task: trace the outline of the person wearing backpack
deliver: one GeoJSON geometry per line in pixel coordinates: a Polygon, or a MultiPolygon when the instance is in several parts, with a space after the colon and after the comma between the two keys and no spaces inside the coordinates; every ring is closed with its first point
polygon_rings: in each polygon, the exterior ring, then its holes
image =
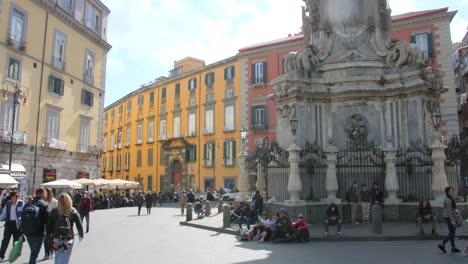
{"type": "Polygon", "coordinates": [[[11,236],[13,235],[13,240],[16,241],[20,238],[21,233],[20,232],[20,228],[19,224],[24,205],[23,201],[19,199],[19,194],[16,190],[9,193],[10,199],[6,203],[4,207],[0,216],[0,221],[5,221],[4,228],[4,232],[3,239],[1,244],[0,253],[0,259],[2,262],[5,258],[5,253],[7,249],[11,236]]]}
{"type": "MultiPolygon", "coordinates": [[[[51,211],[58,206],[58,202],[56,198],[55,200],[54,194],[51,188],[45,188],[46,192],[46,196],[45,200],[47,203],[47,212],[49,215],[51,211]]],[[[51,247],[51,242],[48,238],[47,235],[44,240],[44,244],[45,252],[44,261],[53,257],[54,252],[51,247]]]]}
{"type": "Polygon", "coordinates": [[[83,195],[80,201],[78,206],[78,210],[80,215],[81,222],[83,223],[83,220],[86,219],[86,233],[90,232],[89,231],[90,212],[92,211],[92,201],[90,197],[88,196],[88,192],[86,191],[83,195]]]}
{"type": "Polygon", "coordinates": [[[81,223],[80,217],[77,211],[73,206],[72,199],[65,193],[61,193],[58,198],[58,207],[52,210],[49,216],[47,228],[47,235],[52,242],[52,247],[55,251],[55,264],[63,264],[68,263],[71,255],[74,244],[74,234],[73,227],[75,224],[79,237],[79,241],[84,238],[83,227],[81,223]]]}
{"type": "Polygon", "coordinates": [[[31,250],[29,264],[35,264],[45,237],[45,226],[47,223],[48,214],[47,211],[47,204],[44,200],[46,195],[46,192],[44,188],[38,188],[35,192],[35,196],[33,200],[25,205],[21,217],[21,227],[22,231],[26,237],[31,250]]]}

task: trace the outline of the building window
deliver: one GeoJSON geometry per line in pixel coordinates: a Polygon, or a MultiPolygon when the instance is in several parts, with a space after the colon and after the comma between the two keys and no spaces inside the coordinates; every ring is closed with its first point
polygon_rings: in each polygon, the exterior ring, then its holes
{"type": "Polygon", "coordinates": [[[206,103],[213,103],[214,101],[214,94],[212,93],[208,94],[206,96],[206,103]]]}
{"type": "Polygon", "coordinates": [[[104,116],[104,122],[107,123],[108,121],[108,113],[105,113],[104,116]]]}
{"type": "Polygon", "coordinates": [[[128,126],[126,129],[126,140],[125,145],[126,147],[130,146],[131,142],[131,128],[128,126]]]}
{"type": "Polygon", "coordinates": [[[166,106],[164,105],[162,106],[161,107],[161,114],[166,114],[166,106]]]}
{"type": "Polygon", "coordinates": [[[138,109],[141,110],[143,108],[144,96],[145,95],[140,95],[139,94],[137,103],[138,105],[138,109]]]}
{"type": "Polygon", "coordinates": [[[10,24],[9,33],[8,44],[18,49],[25,50],[26,46],[25,38],[26,36],[27,17],[27,13],[14,5],[11,9],[10,24]]]}
{"type": "Polygon", "coordinates": [[[52,59],[52,65],[56,68],[60,70],[64,70],[65,64],[65,56],[66,38],[65,34],[62,33],[56,30],[55,29],[54,38],[53,54],[52,59]]]}
{"type": "Polygon", "coordinates": [[[83,88],[81,95],[81,104],[84,105],[89,106],[87,107],[92,107],[93,105],[94,96],[93,93],[84,89],[83,88]]]}
{"type": "Polygon", "coordinates": [[[160,123],[160,129],[159,138],[163,140],[166,139],[166,131],[167,129],[166,124],[167,124],[166,120],[161,120],[160,123]]]}
{"type": "Polygon", "coordinates": [[[114,148],[115,141],[114,138],[114,132],[111,132],[110,141],[110,150],[113,150],[114,148]]]}
{"type": "Polygon", "coordinates": [[[115,109],[112,109],[111,114],[111,121],[114,121],[115,117],[115,109]]]}
{"type": "Polygon", "coordinates": [[[416,34],[411,36],[411,42],[417,44],[421,49],[423,53],[425,58],[432,58],[433,56],[433,44],[432,33],[424,33],[420,34],[416,34]]]}
{"type": "Polygon", "coordinates": [[[72,10],[72,0],[58,0],[57,3],[61,8],[69,12],[73,11],[72,10]]]}
{"type": "Polygon", "coordinates": [[[262,84],[267,82],[266,71],[266,62],[260,62],[258,63],[252,64],[252,84],[262,84]]]}
{"type": "Polygon", "coordinates": [[[189,101],[189,107],[196,107],[196,98],[190,98],[189,101]]]}
{"type": "Polygon", "coordinates": [[[154,92],[150,92],[149,97],[149,105],[151,108],[154,104],[154,92]]]}
{"type": "Polygon", "coordinates": [[[171,71],[171,75],[169,75],[173,78],[179,76],[182,72],[181,73],[181,68],[179,67],[180,68],[176,68],[171,71]]]}
{"type": "Polygon", "coordinates": [[[196,145],[188,145],[186,148],[186,162],[195,162],[196,160],[196,145]]]}
{"type": "Polygon", "coordinates": [[[117,149],[121,149],[122,143],[122,129],[120,128],[118,129],[117,138],[117,149]]]}
{"type": "Polygon", "coordinates": [[[85,6],[85,14],[84,23],[87,27],[91,29],[100,35],[101,18],[101,14],[99,10],[93,5],[88,1],[86,1],[85,6]]]}
{"type": "Polygon", "coordinates": [[[233,66],[231,66],[224,69],[224,78],[226,82],[226,85],[231,85],[233,84],[233,80],[235,75],[235,67],[233,66]]]}
{"type": "Polygon", "coordinates": [[[149,175],[147,179],[148,184],[147,186],[148,190],[147,188],[148,191],[153,191],[153,176],[151,175],[149,175]]]}
{"type": "Polygon", "coordinates": [[[123,109],[123,105],[121,104],[118,109],[119,118],[120,117],[122,116],[123,109]]]}
{"type": "Polygon", "coordinates": [[[228,140],[224,142],[224,149],[223,153],[224,165],[227,166],[233,166],[235,165],[236,149],[236,142],[232,140],[228,140]]]}
{"type": "Polygon", "coordinates": [[[269,127],[267,125],[266,106],[264,105],[259,105],[261,106],[256,106],[252,107],[252,123],[251,125],[252,129],[257,130],[265,130],[269,127]]]}
{"type": "Polygon", "coordinates": [[[173,123],[173,137],[177,138],[180,137],[181,137],[180,130],[180,116],[176,116],[175,118],[174,116],[173,123]]]}
{"type": "Polygon", "coordinates": [[[90,138],[90,120],[84,119],[83,118],[80,122],[80,152],[84,153],[88,153],[89,152],[90,138]]]}
{"type": "Polygon", "coordinates": [[[88,83],[89,84],[93,84],[94,82],[94,74],[95,58],[95,54],[88,50],[86,50],[85,63],[84,78],[84,82],[88,83]]]}
{"type": "Polygon", "coordinates": [[[142,123],[139,123],[137,126],[137,144],[142,144],[143,140],[143,136],[142,132],[143,133],[142,129],[143,127],[142,123]]]}
{"type": "Polygon", "coordinates": [[[213,142],[209,142],[211,143],[205,143],[204,146],[204,156],[205,166],[213,166],[215,157],[215,143],[213,142]]]}
{"type": "Polygon", "coordinates": [[[234,98],[234,89],[232,88],[228,89],[225,91],[225,99],[230,99],[234,98]]]}
{"type": "Polygon", "coordinates": [[[224,117],[224,131],[231,131],[235,130],[235,114],[234,105],[229,105],[231,106],[225,106],[224,117]]]}
{"type": "MultiPolygon", "coordinates": [[[[6,132],[11,133],[13,122],[13,96],[8,94],[8,98],[6,102],[2,102],[1,106],[2,114],[1,116],[2,120],[2,129],[6,132]]],[[[20,104],[17,104],[15,119],[15,124],[14,131],[17,131],[18,127],[20,110],[20,104]]]]}
{"type": "Polygon", "coordinates": [[[180,83],[177,83],[175,86],[175,99],[180,99],[180,83]]]}
{"type": "Polygon", "coordinates": [[[7,63],[6,73],[7,79],[14,81],[20,81],[21,77],[21,68],[22,64],[21,60],[10,56],[8,56],[7,63]]]}
{"type": "Polygon", "coordinates": [[[148,132],[147,138],[148,136],[148,142],[153,142],[154,140],[154,121],[152,120],[151,119],[148,123],[148,130],[147,134],[148,132]]]}
{"type": "Polygon", "coordinates": [[[142,166],[142,150],[137,150],[137,165],[135,166],[140,167],[142,166]]]}
{"type": "Polygon", "coordinates": [[[236,178],[225,178],[224,181],[224,188],[227,188],[232,189],[236,186],[235,179],[236,178]]]}
{"type": "Polygon", "coordinates": [[[49,92],[58,95],[63,96],[64,94],[64,82],[62,79],[52,75],[49,75],[49,83],[48,88],[49,92]]]}
{"type": "Polygon", "coordinates": [[[121,169],[121,155],[119,152],[117,155],[116,167],[116,171],[120,171],[121,169]]]}
{"type": "Polygon", "coordinates": [[[197,81],[196,83],[196,78],[193,78],[189,80],[188,83],[188,89],[191,91],[196,89],[197,81]]]}
{"type": "Polygon", "coordinates": [[[181,109],[180,103],[175,103],[174,106],[174,111],[180,111],[181,109]]]}
{"type": "Polygon", "coordinates": [[[205,111],[205,127],[204,134],[213,134],[214,132],[214,110],[212,109],[205,111]]]}
{"type": "Polygon", "coordinates": [[[166,88],[164,88],[166,87],[162,88],[161,93],[161,101],[164,102],[166,101],[166,88]]]}
{"type": "Polygon", "coordinates": [[[187,136],[191,137],[192,136],[196,136],[196,114],[194,113],[190,113],[188,116],[188,132],[187,136]]]}
{"type": "Polygon", "coordinates": [[[109,158],[109,166],[108,171],[111,172],[113,171],[113,157],[112,154],[109,158]]]}
{"type": "Polygon", "coordinates": [[[105,152],[107,149],[107,136],[104,136],[103,141],[102,150],[105,152]]]}
{"type": "Polygon", "coordinates": [[[130,152],[126,152],[125,154],[124,167],[125,170],[129,170],[130,166],[130,152]]]}
{"type": "Polygon", "coordinates": [[[127,114],[130,114],[132,106],[132,102],[133,101],[129,100],[127,102],[127,114]]]}
{"type": "Polygon", "coordinates": [[[205,84],[208,90],[209,89],[213,89],[213,85],[215,80],[215,77],[214,72],[210,72],[205,75],[205,84]]]}
{"type": "Polygon", "coordinates": [[[59,139],[60,121],[60,112],[56,110],[51,109],[47,109],[47,114],[46,112],[47,118],[47,129],[46,134],[48,139],[59,139]]]}
{"type": "Polygon", "coordinates": [[[102,158],[101,171],[104,172],[106,171],[106,157],[104,156],[102,156],[102,158]]]}
{"type": "Polygon", "coordinates": [[[153,149],[151,148],[147,150],[147,159],[148,167],[152,167],[153,165],[153,149]]]}

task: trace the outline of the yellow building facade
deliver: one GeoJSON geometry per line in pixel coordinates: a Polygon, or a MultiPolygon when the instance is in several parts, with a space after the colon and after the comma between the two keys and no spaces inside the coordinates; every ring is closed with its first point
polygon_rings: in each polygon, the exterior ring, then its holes
{"type": "Polygon", "coordinates": [[[239,174],[240,130],[240,76],[238,59],[234,57],[205,66],[204,61],[189,57],[176,62],[168,77],[160,77],[152,83],[133,92],[105,108],[103,127],[103,153],[101,163],[102,178],[111,179],[119,178],[140,182],[144,191],[169,191],[192,188],[198,191],[204,191],[208,188],[233,187],[237,186],[239,174]]]}
{"type": "Polygon", "coordinates": [[[107,20],[110,10],[98,0],[61,0],[57,1],[39,0],[0,0],[0,79],[3,85],[2,97],[7,100],[1,102],[0,128],[1,162],[9,164],[9,148],[11,131],[14,131],[13,163],[25,168],[22,189],[29,183],[29,187],[54,179],[75,179],[79,177],[98,178],[103,106],[105,90],[106,54],[112,47],[106,42],[107,20]],[[21,102],[26,101],[28,106],[13,103],[15,89],[21,102]]]}

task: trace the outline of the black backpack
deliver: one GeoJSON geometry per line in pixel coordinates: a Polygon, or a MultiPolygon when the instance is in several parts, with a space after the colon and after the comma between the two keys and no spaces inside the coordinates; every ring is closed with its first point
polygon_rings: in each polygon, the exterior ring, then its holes
{"type": "Polygon", "coordinates": [[[73,230],[72,223],[69,216],[59,216],[57,221],[55,223],[53,230],[53,237],[59,239],[65,240],[74,238],[73,237],[73,230]]]}
{"type": "Polygon", "coordinates": [[[22,229],[24,234],[27,235],[35,234],[43,232],[43,225],[42,220],[39,216],[40,212],[40,205],[36,202],[32,202],[34,201],[28,203],[24,206],[23,211],[21,217],[21,223],[22,229]]]}

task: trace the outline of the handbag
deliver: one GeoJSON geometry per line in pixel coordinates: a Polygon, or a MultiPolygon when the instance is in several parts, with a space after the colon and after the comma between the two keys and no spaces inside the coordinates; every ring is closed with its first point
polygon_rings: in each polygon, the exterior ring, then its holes
{"type": "Polygon", "coordinates": [[[456,210],[455,211],[455,216],[454,220],[455,220],[456,227],[460,227],[463,226],[464,222],[464,220],[462,216],[461,215],[460,211],[456,210]]]}
{"type": "Polygon", "coordinates": [[[18,240],[14,242],[12,250],[10,252],[8,259],[9,263],[12,263],[18,259],[21,255],[24,239],[24,235],[21,235],[19,239],[18,240]]]}

